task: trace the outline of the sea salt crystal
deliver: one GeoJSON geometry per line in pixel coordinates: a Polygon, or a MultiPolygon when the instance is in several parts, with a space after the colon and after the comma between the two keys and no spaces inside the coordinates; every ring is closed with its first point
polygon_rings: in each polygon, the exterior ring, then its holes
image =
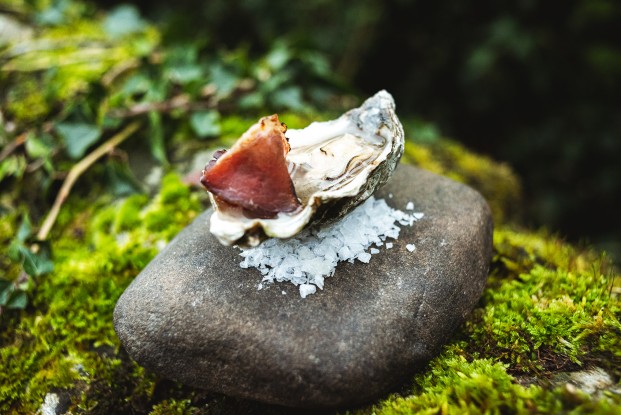
{"type": "Polygon", "coordinates": [[[364,263],[369,263],[371,259],[371,254],[366,252],[361,252],[363,253],[358,254],[356,258],[357,259],[364,263]]]}
{"type": "Polygon", "coordinates": [[[407,243],[406,248],[409,252],[413,252],[416,248],[414,244],[408,244],[407,243]]]}
{"type": "Polygon", "coordinates": [[[414,206],[413,202],[409,201],[411,202],[408,202],[406,206],[406,210],[414,210],[414,206]]]}
{"type": "Polygon", "coordinates": [[[264,284],[276,282],[290,282],[299,286],[300,294],[303,298],[324,288],[324,279],[334,275],[338,262],[344,261],[369,263],[372,259],[372,255],[380,254],[380,249],[376,248],[385,245],[388,250],[393,247],[393,242],[386,242],[386,238],[397,239],[400,232],[399,225],[410,226],[421,217],[422,213],[409,214],[390,207],[385,200],[371,197],[341,220],[324,227],[307,229],[292,238],[284,240],[274,238],[267,240],[258,247],[247,249],[242,249],[240,255],[244,258],[239,265],[243,268],[255,267],[260,271],[263,277],[258,289],[264,288],[264,284]],[[418,219],[415,215],[421,215],[418,219]]]}
{"type": "Polygon", "coordinates": [[[308,295],[313,294],[316,292],[316,286],[311,284],[301,284],[299,287],[300,294],[302,298],[306,298],[308,295]]]}

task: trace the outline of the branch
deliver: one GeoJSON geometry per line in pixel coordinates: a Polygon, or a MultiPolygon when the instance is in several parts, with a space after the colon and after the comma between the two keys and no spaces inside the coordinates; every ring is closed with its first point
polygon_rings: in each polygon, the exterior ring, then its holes
{"type": "Polygon", "coordinates": [[[64,202],[67,198],[73,186],[79,177],[93,164],[100,158],[131,136],[140,126],[140,122],[137,121],[132,123],[98,147],[72,167],[64,181],[52,207],[45,219],[37,235],[37,240],[46,240],[64,202]]]}
{"type": "Polygon", "coordinates": [[[166,113],[175,110],[192,111],[206,109],[214,109],[218,105],[211,100],[206,101],[192,102],[189,96],[181,94],[171,98],[170,100],[158,102],[140,103],[125,109],[117,109],[110,111],[110,116],[117,118],[122,118],[133,117],[151,112],[153,111],[166,113]]]}

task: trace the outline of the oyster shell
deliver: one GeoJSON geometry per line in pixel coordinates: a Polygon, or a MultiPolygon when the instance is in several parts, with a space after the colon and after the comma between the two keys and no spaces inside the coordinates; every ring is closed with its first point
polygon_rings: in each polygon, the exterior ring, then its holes
{"type": "Polygon", "coordinates": [[[205,169],[201,181],[210,191],[214,212],[210,220],[210,230],[224,245],[255,246],[268,237],[290,238],[308,225],[338,219],[368,198],[380,186],[388,180],[403,153],[404,145],[403,129],[395,113],[394,99],[387,91],[380,91],[357,108],[349,111],[334,121],[316,122],[301,130],[286,130],[285,124],[280,124],[276,115],[263,118],[245,134],[228,153],[218,153],[205,169]],[[271,177],[255,177],[248,175],[236,179],[222,178],[227,170],[237,175],[249,156],[254,160],[248,163],[267,163],[262,155],[252,154],[252,151],[268,152],[278,161],[273,166],[256,168],[271,177]],[[259,188],[273,189],[280,195],[288,189],[293,193],[274,197],[288,202],[260,204],[255,199],[259,188]],[[283,168],[287,169],[292,187],[281,180],[272,187],[269,183],[273,175],[281,177],[283,168]],[[231,189],[230,180],[241,182],[248,190],[231,189]],[[256,196],[247,196],[247,203],[240,201],[239,193],[250,192],[256,196]],[[217,186],[211,176],[216,176],[225,185],[217,186]],[[235,165],[229,169],[220,168],[219,163],[235,165]],[[282,205],[286,208],[272,210],[271,205],[282,205]],[[250,186],[245,178],[252,178],[255,183],[250,186]],[[244,152],[244,156],[235,156],[244,152]]]}

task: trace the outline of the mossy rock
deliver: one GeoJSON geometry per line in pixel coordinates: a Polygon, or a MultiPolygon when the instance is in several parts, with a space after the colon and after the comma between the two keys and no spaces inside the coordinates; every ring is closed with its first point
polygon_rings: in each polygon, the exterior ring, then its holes
{"type": "Polygon", "coordinates": [[[522,196],[521,183],[507,164],[496,162],[487,157],[470,152],[462,145],[450,139],[442,138],[429,142],[422,142],[411,140],[407,142],[403,160],[438,174],[446,176],[456,181],[468,184],[478,190],[486,199],[492,211],[495,222],[500,223],[519,219],[521,200],[522,196]]]}
{"type": "MultiPolygon", "coordinates": [[[[550,381],[554,375],[593,366],[602,368],[618,381],[621,364],[621,303],[618,295],[620,283],[604,257],[591,251],[577,248],[546,232],[525,231],[504,223],[503,207],[519,201],[519,184],[509,168],[473,154],[454,143],[442,141],[426,148],[409,145],[406,158],[477,187],[494,205],[497,225],[494,237],[495,254],[491,268],[489,282],[480,303],[455,338],[430,365],[399,392],[367,407],[352,411],[357,414],[454,413],[614,413],[621,403],[620,396],[608,391],[592,396],[550,381]]],[[[190,188],[174,172],[165,176],[157,196],[136,195],[116,201],[105,195],[70,199],[59,222],[54,245],[55,271],[37,281],[29,307],[22,311],[7,311],[2,315],[0,341],[0,413],[35,413],[55,393],[60,402],[58,407],[73,413],[150,413],[154,414],[287,413],[284,409],[219,396],[159,379],[131,361],[121,347],[112,327],[112,312],[119,295],[162,246],[204,209],[200,201],[201,190],[190,188]]],[[[17,215],[4,215],[0,224],[2,242],[8,242],[17,229],[17,215]]]]}
{"type": "MultiPolygon", "coordinates": [[[[403,160],[473,186],[483,194],[492,208],[496,225],[494,240],[495,253],[487,287],[475,311],[443,352],[407,385],[391,396],[348,413],[366,414],[441,413],[617,413],[621,400],[618,383],[621,375],[621,281],[604,256],[588,249],[580,249],[547,232],[520,229],[521,193],[519,181],[508,166],[472,153],[459,144],[442,137],[425,126],[405,120],[408,141],[403,160]],[[604,369],[615,384],[598,393],[586,394],[557,381],[567,374],[590,366],[604,369]]],[[[57,408],[73,413],[108,414],[117,413],[160,414],[287,413],[285,409],[215,395],[158,378],[133,362],[120,346],[111,321],[115,302],[131,281],[170,239],[203,210],[204,191],[187,186],[175,172],[165,176],[158,193],[152,197],[140,194],[117,200],[102,189],[93,171],[81,179],[90,185],[76,190],[62,208],[52,236],[55,271],[32,281],[25,310],[3,310],[0,322],[0,414],[36,413],[45,402],[58,401],[57,408]]],[[[104,16],[80,1],[62,2],[66,25],[39,25],[28,31],[27,53],[12,54],[5,47],[0,80],[3,102],[0,124],[8,119],[24,131],[73,116],[113,130],[119,126],[102,116],[110,107],[121,106],[146,93],[135,85],[135,90],[122,92],[156,70],[159,53],[148,55],[161,41],[156,28],[140,21],[139,30],[119,37],[105,30],[104,16]],[[132,79],[134,65],[146,65],[145,70],[132,79]],[[39,42],[47,42],[51,48],[38,49],[39,42]],[[79,49],[76,40],[94,49],[79,49]],[[140,60],[149,56],[152,67],[140,60]]],[[[166,121],[182,127],[169,128],[158,113],[151,113],[148,133],[154,157],[165,165],[164,130],[173,150],[171,160],[187,158],[206,145],[228,144],[249,126],[247,117],[223,115],[219,122],[220,134],[208,143],[193,138],[185,113],[173,113],[166,121]]],[[[0,243],[6,248],[13,241],[24,213],[44,215],[46,208],[35,185],[46,177],[34,174],[18,188],[0,194],[0,228],[0,243]]],[[[33,22],[54,3],[11,0],[3,6],[33,22]]],[[[0,175],[20,179],[28,163],[28,150],[4,159],[0,175]]],[[[19,280],[21,269],[2,248],[0,262],[4,280],[19,280]]],[[[311,119],[309,112],[299,115],[281,115],[292,129],[306,125],[311,119]]],[[[154,100],[165,99],[158,87],[166,78],[154,78],[150,84],[154,100]]],[[[233,51],[229,59],[243,62],[233,51]]],[[[57,150],[62,148],[57,139],[51,140],[57,150]]],[[[69,161],[62,159],[61,172],[69,161]]]]}

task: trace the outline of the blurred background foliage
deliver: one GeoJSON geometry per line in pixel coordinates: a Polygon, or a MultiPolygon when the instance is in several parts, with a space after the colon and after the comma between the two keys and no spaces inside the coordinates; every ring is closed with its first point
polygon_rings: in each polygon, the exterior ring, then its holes
{"type": "MultiPolygon", "coordinates": [[[[287,2],[282,0],[144,1],[0,0],[0,180],[3,189],[0,204],[3,211],[17,211],[25,230],[31,221],[40,224],[69,172],[91,151],[109,141],[133,120],[138,133],[121,149],[117,147],[90,174],[95,186],[118,196],[148,190],[153,164],[165,168],[206,148],[230,143],[258,114],[286,112],[293,128],[319,116],[335,115],[383,87],[394,95],[410,139],[428,148],[441,147],[448,161],[460,147],[442,138],[448,136],[477,152],[509,163],[523,180],[523,203],[517,211],[523,224],[557,231],[575,241],[588,241],[621,259],[621,225],[616,200],[621,191],[621,30],[621,4],[610,0],[576,0],[561,2],[510,1],[469,4],[455,0],[436,2],[384,0],[287,2]]],[[[11,255],[18,262],[41,261],[48,270],[43,244],[29,252],[40,236],[24,231],[11,255]]],[[[425,147],[405,155],[414,162],[425,160],[425,147]]],[[[79,195],[92,189],[75,189],[79,195]]],[[[498,177],[509,177],[501,168],[498,177]]]]}
{"type": "MultiPolygon", "coordinates": [[[[168,38],[203,43],[207,48],[244,49],[252,56],[259,56],[283,44],[296,51],[304,51],[318,67],[314,69],[348,92],[366,96],[384,87],[393,94],[403,115],[419,117],[436,125],[443,134],[454,138],[476,151],[510,163],[523,180],[525,195],[524,218],[530,226],[544,226],[562,233],[575,241],[589,241],[621,258],[621,221],[617,212],[621,183],[621,3],[611,0],[571,0],[560,2],[525,0],[465,2],[457,0],[430,2],[411,0],[370,0],[334,2],[322,0],[300,2],[256,0],[214,0],[203,2],[179,0],[173,4],[163,1],[136,1],[143,14],[165,25],[168,38]]],[[[311,88],[308,93],[321,95],[322,89],[311,88]]],[[[102,5],[110,6],[114,2],[100,1],[102,5]]]]}

